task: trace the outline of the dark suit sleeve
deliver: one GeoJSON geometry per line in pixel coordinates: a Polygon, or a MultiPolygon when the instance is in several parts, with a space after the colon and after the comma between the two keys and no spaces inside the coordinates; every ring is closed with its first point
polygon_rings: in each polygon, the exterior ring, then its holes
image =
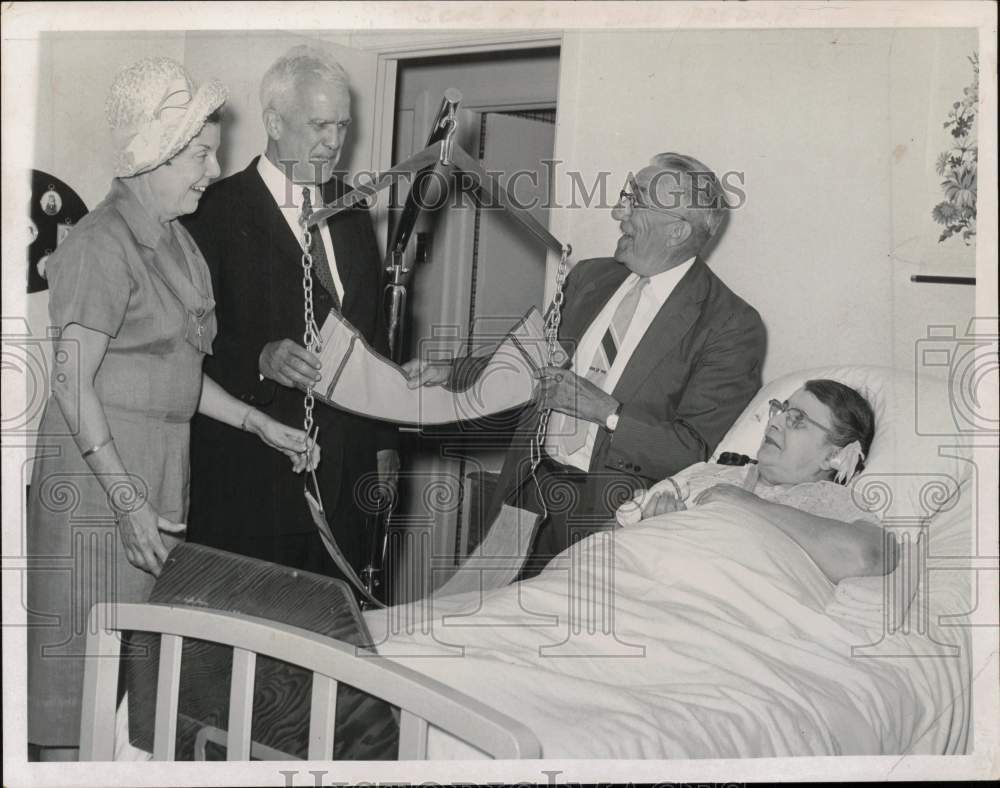
{"type": "Polygon", "coordinates": [[[765,331],[759,316],[753,309],[734,313],[704,348],[690,375],[673,421],[658,420],[637,406],[624,404],[616,430],[612,434],[606,465],[617,469],[621,460],[641,468],[644,476],[659,480],[699,461],[705,461],[760,387],[760,376],[765,347],[765,331]]]}
{"type": "Polygon", "coordinates": [[[232,288],[226,286],[227,260],[224,244],[220,240],[220,228],[229,226],[234,218],[216,215],[215,206],[225,201],[203,199],[203,204],[195,214],[183,217],[181,221],[199,246],[210,272],[219,327],[219,332],[212,355],[207,356],[204,365],[204,372],[229,393],[245,402],[264,407],[273,400],[277,384],[273,381],[260,378],[258,364],[259,348],[251,352],[245,348],[245,338],[237,338],[239,347],[225,346],[234,341],[225,325],[226,315],[232,312],[232,305],[226,303],[227,294],[231,294],[232,288]],[[224,364],[219,358],[227,359],[224,364]]]}

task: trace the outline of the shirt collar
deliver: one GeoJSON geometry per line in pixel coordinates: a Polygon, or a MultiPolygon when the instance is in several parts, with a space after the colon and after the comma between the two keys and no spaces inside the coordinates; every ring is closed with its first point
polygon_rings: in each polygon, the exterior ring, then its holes
{"type": "Polygon", "coordinates": [[[314,210],[324,204],[320,187],[313,184],[295,184],[286,177],[285,173],[271,162],[265,154],[261,154],[258,161],[257,169],[260,176],[279,208],[286,209],[300,209],[302,204],[302,188],[306,185],[310,190],[311,200],[314,210]]]}
{"type": "Polygon", "coordinates": [[[159,222],[153,217],[127,182],[119,177],[112,180],[112,186],[109,197],[137,240],[145,246],[155,249],[162,239],[169,228],[159,222]]]}
{"type": "Polygon", "coordinates": [[[650,282],[644,291],[654,298],[662,306],[680,281],[695,262],[696,257],[693,256],[684,262],[665,271],[650,277],[650,282]]]}

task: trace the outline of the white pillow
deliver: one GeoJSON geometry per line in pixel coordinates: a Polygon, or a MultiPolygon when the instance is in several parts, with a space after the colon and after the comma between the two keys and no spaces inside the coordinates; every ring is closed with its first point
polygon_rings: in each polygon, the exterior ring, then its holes
{"type": "Polygon", "coordinates": [[[863,471],[852,485],[856,504],[882,519],[925,518],[952,507],[959,487],[972,473],[967,439],[959,435],[944,437],[935,433],[941,423],[952,422],[948,381],[882,367],[856,365],[820,367],[791,373],[768,383],[756,395],[715,450],[713,461],[723,452],[737,452],[755,458],[768,420],[769,399],[786,400],[809,379],[831,379],[852,387],[868,399],[876,414],[876,433],[863,471]]]}

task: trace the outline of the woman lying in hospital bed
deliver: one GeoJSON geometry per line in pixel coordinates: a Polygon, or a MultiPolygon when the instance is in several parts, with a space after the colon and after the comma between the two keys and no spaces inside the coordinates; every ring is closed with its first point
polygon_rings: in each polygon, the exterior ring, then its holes
{"type": "Polygon", "coordinates": [[[685,499],[697,507],[725,501],[765,519],[798,544],[834,584],[846,577],[884,574],[896,567],[896,544],[858,507],[846,485],[862,469],[875,432],[875,418],[871,405],[856,390],[833,380],[809,380],[785,402],[770,400],[770,416],[757,457],[757,464],[733,467],[697,464],[687,469],[679,479],[670,478],[639,494],[617,512],[620,524],[625,525],[687,509],[685,499]]]}
{"type": "MultiPolygon", "coordinates": [[[[968,734],[961,669],[944,661],[907,661],[913,644],[899,643],[894,658],[864,659],[864,649],[880,639],[881,612],[866,619],[839,592],[855,581],[881,592],[881,576],[897,563],[897,545],[843,484],[863,467],[875,430],[872,408],[855,390],[834,381],[814,380],[771,407],[755,464],[736,468],[700,463],[638,495],[617,516],[625,528],[584,539],[559,556],[538,577],[486,594],[468,593],[367,613],[379,652],[519,719],[539,737],[545,758],[707,758],[962,751],[968,734]]],[[[445,758],[475,757],[467,746],[433,730],[428,755],[445,758]]]]}

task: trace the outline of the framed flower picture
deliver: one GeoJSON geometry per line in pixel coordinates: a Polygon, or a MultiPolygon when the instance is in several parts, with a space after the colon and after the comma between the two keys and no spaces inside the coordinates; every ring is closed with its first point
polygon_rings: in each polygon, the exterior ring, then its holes
{"type": "Polygon", "coordinates": [[[959,28],[927,30],[899,39],[890,59],[892,94],[890,105],[891,118],[892,254],[897,262],[912,264],[915,273],[973,277],[975,270],[978,146],[979,70],[977,30],[959,28]]]}

